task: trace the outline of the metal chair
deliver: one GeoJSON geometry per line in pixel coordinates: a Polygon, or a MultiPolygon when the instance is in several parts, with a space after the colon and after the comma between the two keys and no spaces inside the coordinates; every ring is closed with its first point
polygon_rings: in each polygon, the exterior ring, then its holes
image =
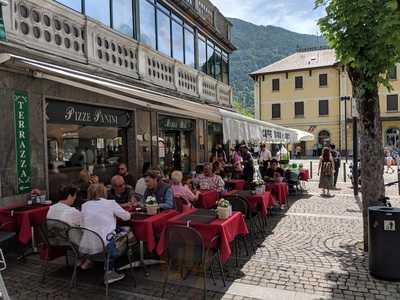
{"type": "Polygon", "coordinates": [[[53,260],[60,257],[65,256],[66,260],[66,264],[69,265],[68,256],[68,250],[72,250],[71,246],[68,239],[68,230],[70,229],[70,225],[62,221],[53,219],[47,219],[45,223],[41,225],[38,229],[42,244],[40,245],[41,251],[45,251],[41,257],[45,262],[43,268],[42,282],[45,281],[47,269],[49,261],[53,260]]]}
{"type": "Polygon", "coordinates": [[[289,191],[294,193],[296,196],[299,192],[301,193],[303,192],[303,188],[302,187],[300,178],[300,174],[298,174],[289,170],[285,174],[285,179],[289,187],[289,191]]]}
{"type": "MultiPolygon", "coordinates": [[[[224,198],[229,201],[232,207],[232,210],[240,212],[245,216],[246,220],[250,226],[249,227],[250,234],[249,234],[251,246],[254,252],[256,251],[255,244],[255,243],[257,228],[255,221],[255,219],[256,215],[253,215],[249,208],[248,204],[245,198],[239,195],[231,195],[227,197],[224,198]]],[[[248,250],[247,243],[244,236],[242,240],[245,246],[247,256],[249,255],[248,250]]]]}
{"type": "MultiPolygon", "coordinates": [[[[79,227],[73,227],[68,230],[68,239],[74,251],[75,257],[74,269],[71,281],[71,286],[76,287],[77,283],[77,273],[78,261],[88,259],[94,262],[102,262],[105,264],[105,268],[104,279],[106,275],[109,270],[110,253],[107,248],[103,240],[100,235],[93,231],[85,228],[79,227]]],[[[104,280],[106,288],[106,297],[108,297],[109,291],[109,284],[107,280],[104,280]]],[[[117,237],[114,234],[110,234],[106,239],[110,242],[117,237]]],[[[132,261],[129,253],[128,257],[131,271],[132,269],[132,261]]],[[[129,251],[129,243],[128,238],[126,238],[127,246],[127,251],[129,251]]],[[[134,285],[136,288],[136,281],[134,277],[134,285]]]]}
{"type": "Polygon", "coordinates": [[[218,236],[214,237],[208,246],[206,247],[202,237],[196,229],[189,227],[176,225],[168,227],[166,231],[166,237],[167,247],[166,251],[167,255],[167,264],[168,264],[166,276],[163,284],[162,295],[161,297],[164,297],[166,287],[169,277],[170,270],[173,265],[179,267],[183,279],[187,278],[183,275],[183,271],[185,268],[189,270],[188,274],[196,267],[202,269],[203,279],[204,299],[206,299],[207,289],[206,279],[207,275],[207,269],[210,268],[211,275],[214,285],[216,285],[213,268],[214,261],[217,260],[222,278],[223,285],[226,286],[225,278],[221,260],[220,252],[218,248],[213,248],[219,238],[218,236]]]}

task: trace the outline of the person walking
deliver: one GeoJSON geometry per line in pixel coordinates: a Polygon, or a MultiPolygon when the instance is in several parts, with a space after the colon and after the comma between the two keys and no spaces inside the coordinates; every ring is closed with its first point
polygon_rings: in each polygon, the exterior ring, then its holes
{"type": "Polygon", "coordinates": [[[320,158],[317,175],[320,176],[319,184],[319,188],[322,189],[323,193],[322,196],[327,197],[332,197],[331,193],[330,195],[330,190],[332,190],[333,186],[335,170],[335,165],[329,148],[323,148],[322,152],[322,156],[320,158]]]}
{"type": "Polygon", "coordinates": [[[330,148],[331,153],[334,163],[335,172],[334,177],[334,188],[336,189],[339,172],[341,163],[341,156],[339,152],[339,151],[336,150],[336,145],[331,143],[330,148]]]}

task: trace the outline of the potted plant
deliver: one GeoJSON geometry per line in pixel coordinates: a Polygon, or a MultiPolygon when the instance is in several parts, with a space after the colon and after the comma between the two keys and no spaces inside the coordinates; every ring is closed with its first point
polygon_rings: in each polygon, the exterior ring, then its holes
{"type": "Polygon", "coordinates": [[[232,214],[232,208],[229,201],[222,198],[217,203],[217,214],[219,219],[228,219],[232,214]]]}
{"type": "Polygon", "coordinates": [[[155,197],[151,196],[150,196],[146,198],[145,204],[146,210],[148,215],[156,215],[158,212],[159,206],[157,201],[155,197]]]}

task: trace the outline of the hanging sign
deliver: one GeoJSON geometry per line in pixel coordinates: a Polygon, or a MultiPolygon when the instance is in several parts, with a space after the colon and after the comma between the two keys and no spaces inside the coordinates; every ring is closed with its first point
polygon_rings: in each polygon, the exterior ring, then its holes
{"type": "Polygon", "coordinates": [[[29,118],[29,105],[28,94],[25,92],[16,91],[13,100],[14,101],[15,121],[16,156],[17,178],[17,194],[23,194],[31,191],[31,177],[32,173],[31,166],[31,152],[30,141],[29,118]]]}
{"type": "Polygon", "coordinates": [[[2,10],[2,6],[0,3],[0,41],[5,41],[6,39],[6,32],[5,28],[3,15],[2,10]]]}

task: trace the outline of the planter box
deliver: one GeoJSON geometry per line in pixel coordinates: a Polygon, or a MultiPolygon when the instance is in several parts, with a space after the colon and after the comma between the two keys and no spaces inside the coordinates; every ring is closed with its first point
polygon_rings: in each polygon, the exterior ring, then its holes
{"type": "Polygon", "coordinates": [[[158,212],[159,206],[157,205],[146,205],[146,210],[148,215],[156,215],[158,212]]]}
{"type": "Polygon", "coordinates": [[[217,214],[219,219],[227,219],[232,216],[232,208],[231,206],[227,208],[218,207],[217,210],[217,214]]]}

